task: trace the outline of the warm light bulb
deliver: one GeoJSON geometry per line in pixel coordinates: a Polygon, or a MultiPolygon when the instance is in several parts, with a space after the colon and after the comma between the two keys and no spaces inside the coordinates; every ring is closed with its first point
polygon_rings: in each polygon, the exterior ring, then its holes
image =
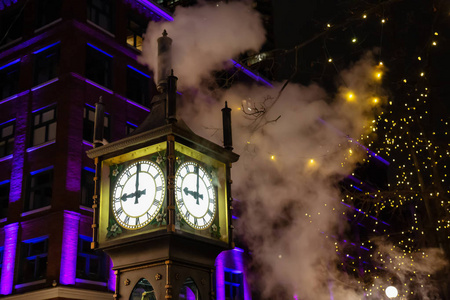
{"type": "Polygon", "coordinates": [[[364,13],[363,18],[366,19],[367,17],[366,13],[365,15],[364,13]]]}
{"type": "Polygon", "coordinates": [[[353,38],[352,41],[354,43],[356,43],[357,39],[355,38],[353,38]]]}
{"type": "Polygon", "coordinates": [[[390,286],[386,288],[386,293],[387,297],[392,298],[394,298],[398,296],[398,292],[397,288],[394,287],[394,286],[390,286]]]}
{"type": "Polygon", "coordinates": [[[275,160],[275,156],[273,155],[271,155],[271,160],[275,160]]]}
{"type": "Polygon", "coordinates": [[[355,99],[355,95],[351,92],[348,92],[346,96],[348,101],[353,101],[355,99]]]}

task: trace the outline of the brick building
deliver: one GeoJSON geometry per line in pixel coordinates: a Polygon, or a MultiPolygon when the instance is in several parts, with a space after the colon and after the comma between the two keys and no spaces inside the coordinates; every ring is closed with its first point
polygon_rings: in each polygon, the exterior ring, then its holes
{"type": "MultiPolygon", "coordinates": [[[[113,141],[123,138],[137,127],[149,113],[149,103],[156,90],[151,73],[136,61],[141,49],[143,34],[149,21],[172,20],[171,15],[150,0],[0,0],[0,274],[0,293],[4,299],[112,299],[115,278],[111,268],[113,263],[101,252],[91,250],[92,222],[93,163],[84,153],[92,147],[94,105],[101,96],[107,110],[104,121],[106,141],[113,141]]],[[[217,299],[250,299],[250,291],[245,283],[242,251],[236,249],[221,254],[217,261],[217,299]]]]}

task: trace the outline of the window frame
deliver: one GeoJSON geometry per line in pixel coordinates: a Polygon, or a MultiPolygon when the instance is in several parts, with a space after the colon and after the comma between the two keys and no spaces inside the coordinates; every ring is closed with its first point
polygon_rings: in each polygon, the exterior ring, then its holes
{"type": "Polygon", "coordinates": [[[60,41],[50,45],[33,52],[33,86],[37,86],[48,81],[58,77],[59,73],[60,47],[60,41]]]}
{"type": "Polygon", "coordinates": [[[113,34],[115,27],[114,17],[115,13],[115,8],[114,1],[106,0],[87,0],[87,19],[95,24],[113,34]]]}
{"type": "MultiPolygon", "coordinates": [[[[83,140],[89,142],[89,143],[93,143],[94,126],[95,120],[95,108],[89,104],[85,104],[84,106],[83,115],[83,140]]],[[[104,116],[103,137],[104,140],[109,141],[110,139],[110,123],[111,119],[109,114],[105,112],[104,116]]]]}
{"type": "Polygon", "coordinates": [[[141,105],[148,107],[150,100],[150,76],[128,65],[127,68],[126,97],[129,99],[141,105]]]}
{"type": "Polygon", "coordinates": [[[1,182],[0,183],[0,191],[1,191],[4,187],[6,192],[4,196],[0,193],[0,219],[6,218],[7,216],[9,204],[9,202],[10,184],[10,180],[5,180],[1,182]],[[5,210],[5,213],[3,213],[3,210],[5,210]]]}
{"type": "Polygon", "coordinates": [[[235,270],[225,268],[224,273],[225,300],[242,300],[244,299],[243,288],[244,279],[243,278],[243,272],[242,272],[235,270]]]}
{"type": "Polygon", "coordinates": [[[47,266],[49,245],[49,241],[48,236],[43,236],[27,240],[21,242],[21,251],[20,249],[21,257],[20,262],[19,277],[18,279],[19,283],[26,283],[40,280],[46,278],[47,272],[47,266]],[[34,265],[30,264],[33,270],[33,276],[29,278],[24,277],[31,274],[28,270],[25,270],[27,261],[34,261],[34,265]],[[39,253],[34,253],[35,250],[32,247],[32,245],[37,245],[43,242],[43,251],[39,253]],[[43,273],[38,273],[38,272],[43,269],[43,273]]]}
{"type": "Polygon", "coordinates": [[[81,183],[81,196],[80,205],[91,208],[93,204],[94,187],[94,183],[93,179],[95,176],[95,170],[91,169],[87,167],[82,168],[81,183]]]}
{"type": "Polygon", "coordinates": [[[25,203],[24,211],[31,211],[49,206],[51,205],[53,194],[53,180],[54,182],[53,166],[52,166],[36,171],[30,173],[27,184],[27,197],[25,203]],[[44,183],[39,185],[36,183],[33,187],[33,180],[36,181],[47,175],[50,178],[44,183]],[[42,194],[38,200],[38,204],[36,206],[37,201],[35,201],[37,191],[40,191],[42,194]],[[49,195],[46,195],[48,191],[50,191],[49,195]],[[44,201],[41,200],[44,199],[44,201]]]}
{"type": "Polygon", "coordinates": [[[58,0],[37,0],[36,9],[36,19],[35,24],[37,29],[49,24],[61,18],[62,1],[58,0]]]}
{"type": "Polygon", "coordinates": [[[0,125],[0,158],[6,157],[12,154],[13,154],[14,149],[15,133],[15,120],[11,120],[0,125]],[[12,126],[12,131],[13,132],[8,135],[3,136],[4,129],[9,127],[12,126]],[[1,146],[3,145],[3,142],[5,146],[1,146]]]}
{"type": "Polygon", "coordinates": [[[41,145],[46,143],[51,142],[56,140],[57,130],[57,109],[55,105],[53,105],[46,107],[42,108],[32,113],[31,127],[32,133],[30,137],[30,147],[41,145]],[[40,143],[36,143],[35,138],[36,140],[35,131],[45,127],[44,141],[40,143]],[[53,118],[48,120],[43,121],[43,115],[51,111],[53,110],[53,118]],[[50,134],[52,125],[54,125],[54,139],[50,134]],[[36,124],[36,117],[39,116],[38,124],[36,124]]]}
{"type": "Polygon", "coordinates": [[[90,80],[107,88],[110,89],[112,88],[113,74],[113,56],[102,50],[88,43],[87,42],[86,51],[86,64],[85,77],[90,80]]]}
{"type": "Polygon", "coordinates": [[[77,257],[76,270],[76,278],[78,279],[95,281],[100,282],[107,282],[107,271],[106,256],[103,251],[99,250],[94,250],[90,248],[92,238],[87,236],[82,235],[78,235],[77,257]],[[91,273],[91,260],[93,260],[97,258],[98,262],[97,273],[91,273]],[[85,260],[83,271],[79,268],[81,264],[80,261],[80,257],[83,257],[85,260]],[[84,243],[87,243],[88,247],[86,248],[83,247],[84,243]],[[85,253],[84,250],[88,250],[85,253]]]}
{"type": "Polygon", "coordinates": [[[20,67],[20,59],[18,59],[6,65],[0,67],[0,99],[4,99],[16,94],[19,92],[20,67]]]}

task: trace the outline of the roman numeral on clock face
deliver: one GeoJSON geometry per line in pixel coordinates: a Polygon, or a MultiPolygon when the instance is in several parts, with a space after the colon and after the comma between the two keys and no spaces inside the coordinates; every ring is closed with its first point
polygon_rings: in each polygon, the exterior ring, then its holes
{"type": "Polygon", "coordinates": [[[124,223],[129,224],[130,219],[131,218],[127,215],[124,220],[124,223]]]}

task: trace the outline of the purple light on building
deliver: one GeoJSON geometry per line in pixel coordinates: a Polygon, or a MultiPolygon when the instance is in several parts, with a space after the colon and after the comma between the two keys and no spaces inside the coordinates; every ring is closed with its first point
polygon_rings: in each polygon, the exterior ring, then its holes
{"type": "Polygon", "coordinates": [[[1,288],[0,290],[1,294],[6,295],[11,294],[13,289],[14,271],[15,261],[17,242],[19,223],[12,223],[4,227],[5,236],[4,247],[4,254],[2,267],[1,278],[1,288]]]}
{"type": "Polygon", "coordinates": [[[250,300],[251,296],[250,289],[247,281],[245,269],[244,264],[244,251],[238,248],[220,253],[216,260],[215,264],[216,270],[216,300],[225,300],[225,271],[231,271],[234,273],[238,273],[242,274],[243,282],[243,286],[244,300],[250,300]]]}
{"type": "Polygon", "coordinates": [[[221,252],[216,259],[215,263],[216,273],[216,300],[225,300],[225,273],[224,267],[225,269],[226,252],[221,252]]]}
{"type": "MultiPolygon", "coordinates": [[[[13,155],[11,176],[10,189],[10,202],[14,202],[20,199],[21,197],[23,174],[23,170],[26,147],[26,128],[28,119],[28,115],[26,110],[21,109],[16,118],[15,125],[16,134],[14,142],[14,150],[13,155]]],[[[29,99],[21,99],[16,102],[17,107],[27,107],[21,102],[25,102],[29,99]]]]}
{"type": "Polygon", "coordinates": [[[114,292],[115,291],[116,277],[115,273],[113,269],[113,262],[111,258],[110,259],[110,263],[108,283],[108,288],[109,290],[114,292]]]}
{"type": "Polygon", "coordinates": [[[74,212],[68,211],[64,211],[63,234],[62,245],[61,262],[60,283],[64,285],[75,284],[76,272],[77,251],[78,241],[78,232],[80,216],[79,214],[74,212]]]}

